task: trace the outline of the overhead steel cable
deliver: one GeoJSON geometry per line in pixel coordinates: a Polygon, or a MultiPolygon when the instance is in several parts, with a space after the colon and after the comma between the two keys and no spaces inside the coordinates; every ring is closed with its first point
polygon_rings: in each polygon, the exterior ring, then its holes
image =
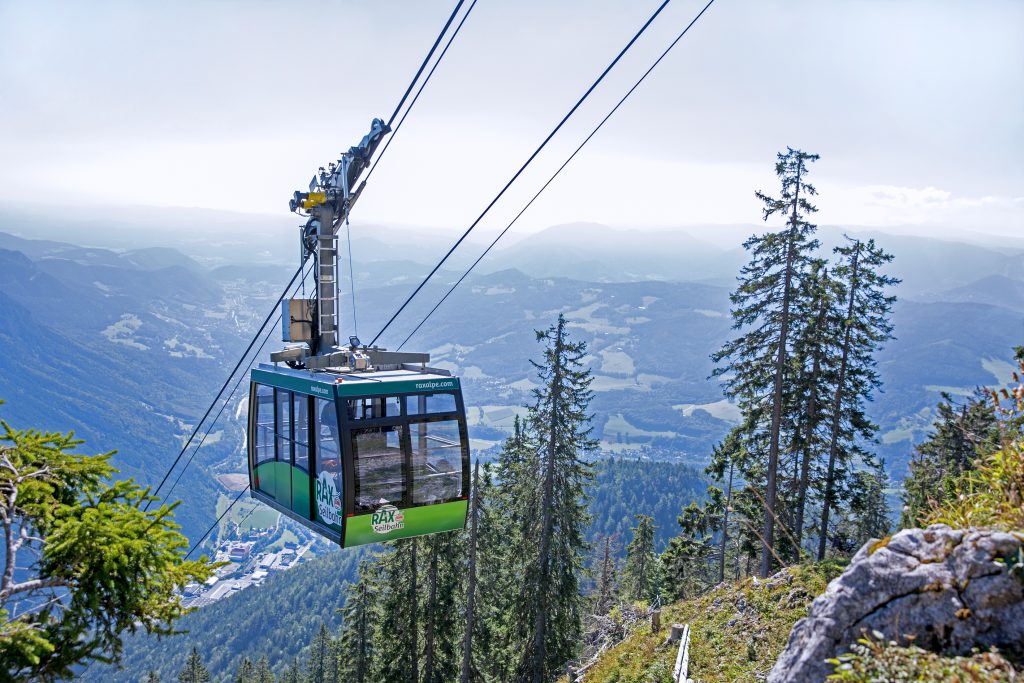
{"type": "Polygon", "coordinates": [[[459,0],[448,19],[409,85],[395,109],[388,122],[388,127],[390,128],[409,95],[423,72],[451,24],[457,15],[465,0],[459,0]]]}
{"type": "Polygon", "coordinates": [[[248,490],[251,487],[247,484],[239,493],[236,497],[207,530],[198,541],[193,544],[188,552],[183,559],[187,560],[192,554],[206,539],[214,529],[218,527],[220,523],[227,514],[248,490]]]}
{"type": "Polygon", "coordinates": [[[386,141],[383,147],[367,173],[366,180],[368,181],[393,140],[402,126],[406,118],[418,100],[424,89],[442,60],[478,1],[473,0],[453,32],[445,46],[420,86],[408,107],[386,141]]]}
{"type": "Polygon", "coordinates": [[[677,36],[599,123],[508,224],[487,247],[408,335],[398,348],[399,351],[418,331],[499,241],[578,154],[626,101],[710,7],[716,0],[710,0],[694,18],[677,36]]]}
{"type": "Polygon", "coordinates": [[[630,49],[668,4],[672,0],[664,0],[661,4],[573,106],[536,149],[460,237],[396,311],[369,343],[371,347],[389,327],[453,253],[537,156],[603,80],[612,69],[630,49]]]}
{"type": "MultiPolygon", "coordinates": [[[[164,474],[160,482],[154,490],[153,494],[155,497],[159,495],[161,489],[167,481],[174,469],[181,460],[191,443],[195,438],[203,424],[210,415],[214,406],[223,394],[235,372],[237,373],[243,362],[248,355],[256,341],[269,321],[270,318],[281,303],[299,275],[305,266],[306,262],[304,259],[287,285],[281,295],[275,303],[273,307],[264,319],[263,323],[257,331],[249,345],[236,365],[224,381],[219,390],[207,409],[202,418],[196,426],[188,437],[174,461],[164,474]]],[[[388,122],[388,128],[392,124],[397,117],[403,105],[409,97],[423,73],[426,68],[438,46],[451,26],[466,0],[459,0],[440,32],[431,47],[412,80],[406,90],[402,95],[394,109],[388,122]]],[[[146,502],[142,510],[148,510],[154,501],[152,500],[146,502]]],[[[402,117],[400,121],[404,121],[412,108],[412,102],[410,107],[402,117]]],[[[418,98],[420,93],[424,90],[422,85],[417,93],[418,98]]],[[[430,73],[432,74],[437,67],[436,62],[430,73]]],[[[447,44],[443,50],[447,51],[447,44]]],[[[453,42],[450,39],[449,46],[453,42]]],[[[465,15],[462,22],[465,22],[465,15]]],[[[458,26],[462,28],[462,23],[458,26]]],[[[444,56],[442,51],[441,56],[444,56]]],[[[441,59],[438,56],[438,61],[441,59]]],[[[378,156],[378,161],[381,159],[378,156]]],[[[425,81],[423,85],[426,85],[425,81]]],[[[399,126],[402,124],[399,122],[399,126]]]]}
{"type": "MultiPolygon", "coordinates": [[[[221,404],[220,408],[200,440],[179,472],[171,486],[163,497],[165,501],[169,499],[184,473],[188,468],[221,416],[224,410],[230,403],[246,375],[243,371],[238,376],[234,386],[228,396],[221,404]]],[[[281,318],[280,313],[263,335],[263,341],[257,350],[254,359],[261,353],[271,337],[272,332],[281,318]]],[[[301,280],[303,284],[310,273],[306,273],[301,280]]]]}
{"type": "MultiPolygon", "coordinates": [[[[159,484],[151,493],[156,497],[185,453],[214,407],[223,395],[229,383],[258,340],[262,332],[276,312],[279,312],[280,303],[283,299],[304,269],[305,263],[304,261],[294,274],[276,301],[236,364],[227,377],[201,419],[195,426],[185,444],[164,475],[159,484]]],[[[144,511],[148,510],[154,498],[150,498],[144,507],[144,511]]]]}

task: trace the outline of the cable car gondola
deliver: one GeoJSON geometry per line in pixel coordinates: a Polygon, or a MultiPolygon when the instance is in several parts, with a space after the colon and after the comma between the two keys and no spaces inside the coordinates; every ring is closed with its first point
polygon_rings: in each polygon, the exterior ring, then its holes
{"type": "Polygon", "coordinates": [[[346,374],[334,371],[311,372],[262,364],[251,372],[249,411],[249,474],[252,496],[345,547],[464,528],[469,488],[469,453],[465,413],[459,379],[429,370],[404,369],[346,374]]]}
{"type": "Polygon", "coordinates": [[[309,218],[299,231],[303,265],[311,258],[316,285],[312,299],[281,300],[283,350],[271,353],[272,364],[262,364],[251,371],[247,436],[250,495],[344,547],[464,528],[467,515],[469,487],[469,450],[465,412],[459,379],[442,370],[428,368],[428,353],[390,352],[350,337],[348,346],[338,346],[338,232],[366,183],[356,184],[380,141],[391,129],[378,118],[362,141],[313,177],[308,192],[294,192],[289,208],[309,218]]]}

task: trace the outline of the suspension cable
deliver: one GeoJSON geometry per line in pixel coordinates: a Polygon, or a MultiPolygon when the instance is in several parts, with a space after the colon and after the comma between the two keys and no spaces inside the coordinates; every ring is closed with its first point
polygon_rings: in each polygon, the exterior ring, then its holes
{"type": "MultiPolygon", "coordinates": [[[[192,431],[181,450],[163,476],[160,482],[153,492],[153,497],[149,499],[144,507],[144,511],[148,510],[153,500],[155,500],[160,490],[164,485],[194,439],[200,428],[208,417],[219,399],[223,396],[224,391],[231,379],[238,370],[244,360],[252,349],[256,341],[265,327],[272,317],[287,293],[294,283],[296,279],[303,270],[305,266],[305,261],[304,259],[286,286],[256,333],[231,372],[225,380],[220,389],[200,420],[195,426],[192,431]]],[[[389,120],[388,124],[389,128],[394,122],[406,101],[432,57],[438,46],[454,20],[465,1],[466,0],[459,0],[420,66],[396,107],[389,120]]],[[[415,102],[426,83],[425,81],[407,110],[399,123],[399,127],[410,109],[415,102]]],[[[446,53],[448,47],[451,43],[451,38],[444,50],[446,53]]],[[[212,531],[212,527],[204,536],[200,542],[212,531]]],[[[437,68],[437,62],[434,66],[431,70],[430,74],[437,68]]],[[[231,506],[241,497],[240,493],[231,506]]],[[[459,27],[465,22],[464,16],[462,22],[460,22],[459,27]]],[[[189,552],[189,554],[198,546],[194,546],[189,552]]],[[[351,249],[350,251],[350,268],[351,266],[351,249]]],[[[305,275],[302,281],[304,286],[305,275]]],[[[192,458],[195,454],[195,451],[193,451],[192,458]]],[[[247,485],[245,490],[249,490],[247,485]]],[[[475,5],[476,0],[472,3],[475,5]]],[[[453,33],[452,39],[455,37],[453,33]]],[[[427,79],[429,81],[429,73],[427,79]]],[[[221,412],[224,410],[222,406],[221,412]]],[[[207,433],[210,433],[208,428],[207,433]]],[[[380,158],[378,155],[378,162],[380,158]]],[[[353,315],[355,314],[353,308],[353,315]]],[[[443,57],[443,51],[441,57],[443,57]]],[[[440,56],[438,62],[440,62],[440,56]]]]}
{"type": "MultiPolygon", "coordinates": [[[[234,367],[226,378],[220,389],[202,417],[195,427],[178,455],[167,470],[152,495],[156,496],[167,481],[170,475],[182,458],[201,427],[223,394],[230,381],[254,346],[262,331],[267,325],[276,312],[279,312],[279,305],[304,269],[305,263],[304,261],[294,274],[278,298],[234,367]]],[[[155,498],[150,498],[142,510],[147,511],[155,498]]]]}
{"type": "Polygon", "coordinates": [[[251,487],[247,484],[239,493],[236,497],[209,528],[198,541],[193,544],[188,552],[183,559],[187,560],[192,554],[206,539],[214,529],[218,527],[220,523],[227,514],[248,490],[251,487]]]}
{"type": "MultiPolygon", "coordinates": [[[[246,375],[243,371],[238,377],[229,395],[222,403],[216,415],[186,461],[183,467],[179,470],[178,474],[170,488],[163,496],[164,501],[168,500],[184,474],[216,424],[236,393],[246,375]]],[[[272,336],[272,332],[281,318],[280,313],[263,336],[263,341],[257,350],[253,360],[261,353],[272,336]]],[[[303,276],[302,281],[303,286],[311,270],[303,276]]]]}
{"type": "Polygon", "coordinates": [[[395,109],[388,122],[388,128],[393,123],[402,107],[415,85],[427,64],[431,58],[451,24],[465,0],[460,0],[457,4],[416,73],[395,109]]]}
{"type": "Polygon", "coordinates": [[[402,126],[406,118],[418,100],[424,89],[447,52],[449,48],[476,4],[477,0],[473,0],[457,26],[440,54],[417,91],[411,102],[399,121],[392,131],[380,152],[367,173],[366,180],[368,181],[393,140],[402,126]]]}
{"type": "Polygon", "coordinates": [[[647,29],[668,4],[672,0],[664,0],[661,4],[573,106],[487,206],[409,296],[370,342],[371,347],[389,327],[472,231],[557,133],[647,29]]]}
{"type": "Polygon", "coordinates": [[[353,324],[353,332],[358,338],[358,326],[356,308],[355,283],[353,261],[351,234],[350,226],[346,220],[346,233],[348,257],[349,264],[350,284],[351,305],[353,324]]]}
{"type": "Polygon", "coordinates": [[[471,272],[547,188],[625,102],[710,7],[715,0],[710,0],[696,16],[670,44],[590,133],[499,234],[494,239],[409,334],[396,350],[401,350],[471,272]]]}

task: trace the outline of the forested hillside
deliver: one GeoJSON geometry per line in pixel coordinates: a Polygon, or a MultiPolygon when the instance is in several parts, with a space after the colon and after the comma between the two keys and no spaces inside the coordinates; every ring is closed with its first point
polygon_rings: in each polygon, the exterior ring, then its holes
{"type": "Polygon", "coordinates": [[[589,510],[592,518],[588,535],[590,541],[599,541],[605,537],[611,537],[616,554],[624,555],[638,515],[646,515],[652,518],[655,531],[655,546],[659,552],[665,548],[669,540],[679,532],[678,518],[686,504],[703,499],[709,479],[699,469],[677,463],[617,457],[599,461],[594,466],[594,480],[587,488],[589,510]]]}
{"type": "Polygon", "coordinates": [[[175,680],[192,648],[198,648],[207,666],[218,680],[233,673],[244,656],[254,660],[266,655],[276,671],[282,673],[289,662],[305,649],[321,624],[325,624],[332,630],[339,628],[341,623],[338,611],[344,604],[347,584],[355,580],[358,563],[373,549],[356,549],[330,553],[286,572],[273,573],[261,586],[240,592],[208,607],[193,612],[177,624],[183,634],[162,638],[138,636],[127,639],[124,669],[116,670],[96,664],[83,673],[80,678],[86,681],[137,682],[149,671],[157,671],[166,682],[175,680]]]}
{"type": "MultiPolygon", "coordinates": [[[[84,680],[125,682],[138,680],[151,669],[160,672],[164,680],[174,680],[192,647],[198,648],[213,678],[233,674],[245,656],[254,661],[266,654],[276,673],[282,673],[293,657],[303,655],[322,622],[334,633],[343,623],[336,610],[345,604],[346,586],[356,579],[358,563],[379,548],[338,550],[286,572],[273,574],[265,583],[191,613],[178,624],[184,635],[160,639],[139,636],[127,640],[124,670],[114,671],[95,665],[85,675],[84,680]]],[[[594,465],[595,478],[587,488],[588,506],[592,519],[587,539],[599,542],[604,535],[617,537],[617,552],[623,555],[636,521],[633,515],[646,514],[655,519],[659,550],[679,530],[676,519],[683,504],[703,498],[706,481],[704,475],[680,463],[641,461],[622,457],[599,460],[594,465]]]]}

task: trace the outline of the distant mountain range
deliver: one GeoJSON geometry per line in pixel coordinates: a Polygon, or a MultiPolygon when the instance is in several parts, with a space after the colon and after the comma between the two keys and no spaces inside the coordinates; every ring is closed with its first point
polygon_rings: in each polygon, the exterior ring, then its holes
{"type": "MultiPolygon", "coordinates": [[[[112,229],[65,219],[58,234],[79,234],[87,247],[49,239],[44,219],[0,212],[0,229],[21,234],[0,233],[0,325],[3,415],[14,423],[53,429],[75,429],[93,450],[118,449],[117,463],[130,475],[153,483],[163,472],[294,269],[298,246],[260,222],[245,246],[237,248],[237,232],[218,234],[216,222],[209,233],[112,229]],[[132,249],[109,248],[119,241],[132,249]]],[[[746,254],[740,246],[722,248],[722,234],[704,240],[688,232],[620,230],[596,224],[561,225],[518,240],[488,258],[408,343],[406,349],[432,351],[434,363],[463,375],[475,448],[479,453],[499,443],[513,418],[530,399],[534,372],[528,361],[539,354],[532,330],[550,325],[560,311],[568,317],[574,335],[588,342],[595,379],[595,433],[610,452],[648,446],[659,456],[700,464],[737,416],[710,376],[710,357],[731,334],[728,294],[746,254]]],[[[941,391],[963,395],[1006,378],[1013,346],[1024,341],[1024,258],[1018,244],[1001,249],[911,236],[864,232],[897,256],[889,272],[903,280],[894,317],[896,338],[878,357],[885,388],[870,410],[881,427],[880,450],[901,477],[913,443],[925,434],[941,391]]],[[[369,235],[353,226],[358,332],[368,342],[426,273],[446,246],[438,234],[376,229],[369,235]]],[[[243,470],[244,387],[235,396],[216,437],[183,480],[196,503],[181,508],[186,532],[206,528],[219,490],[207,474],[243,470]]],[[[442,270],[379,342],[395,349],[481,248],[476,242],[442,270]]],[[[841,230],[823,227],[819,235],[826,247],[841,240],[841,230]]],[[[343,332],[354,331],[347,305],[342,312],[343,332]]],[[[731,234],[744,234],[743,226],[725,226],[731,234]]]]}

